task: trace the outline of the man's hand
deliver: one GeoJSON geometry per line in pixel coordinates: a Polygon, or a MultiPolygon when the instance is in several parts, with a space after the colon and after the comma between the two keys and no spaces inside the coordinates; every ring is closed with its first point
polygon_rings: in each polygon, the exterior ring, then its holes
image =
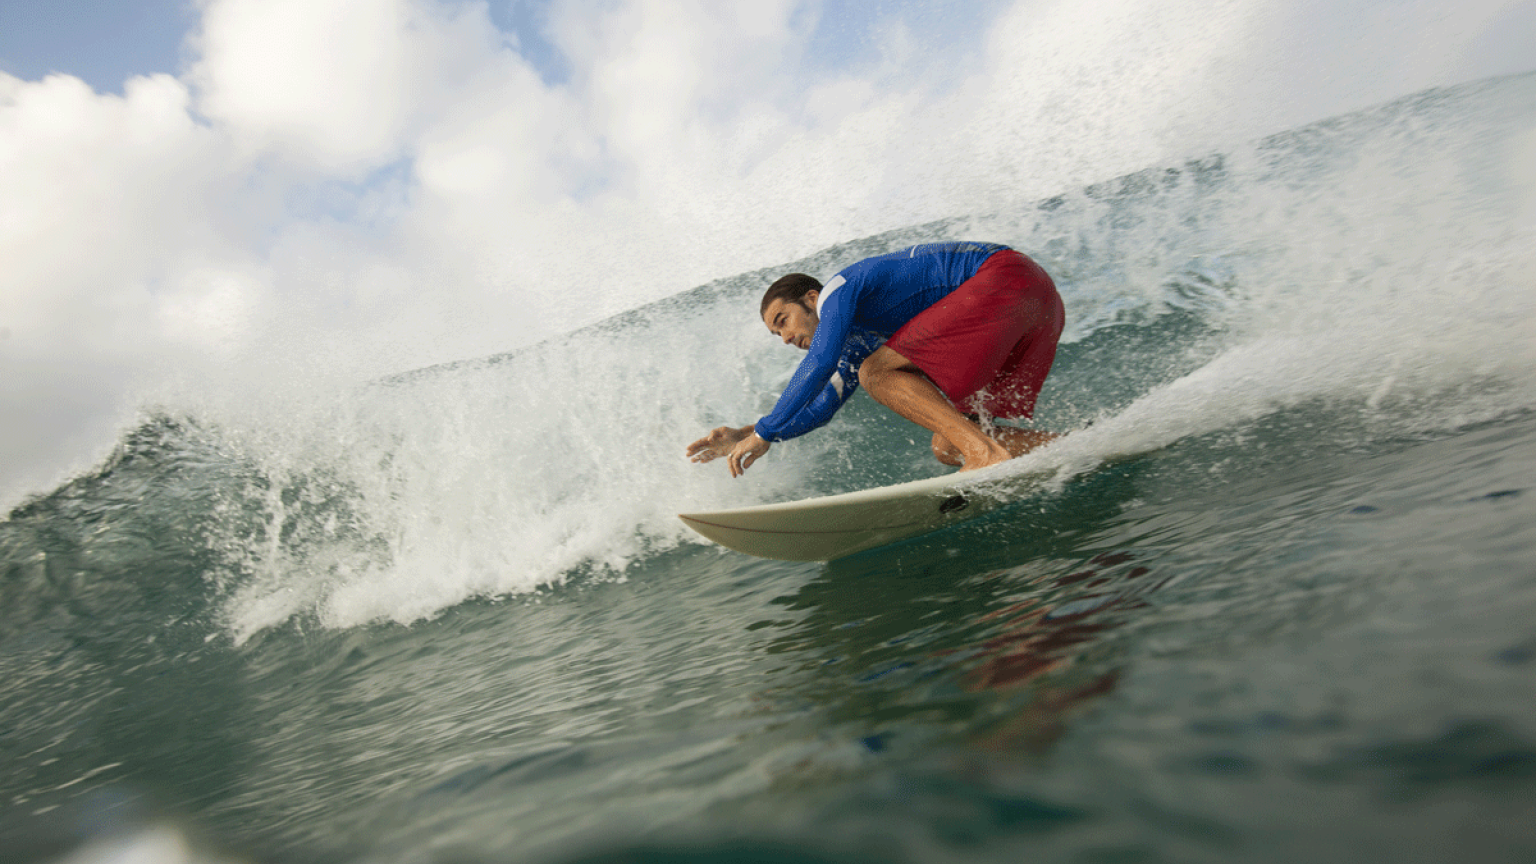
{"type": "Polygon", "coordinates": [[[729,456],[728,463],[733,477],[739,477],[759,458],[768,452],[771,446],[769,442],[758,436],[753,432],[737,443],[729,456]]]}
{"type": "Polygon", "coordinates": [[[708,435],[690,444],[687,449],[687,455],[695,462],[702,463],[730,455],[736,444],[754,432],[754,424],[739,428],[721,426],[715,429],[708,435]]]}
{"type": "Polygon", "coordinates": [[[703,463],[722,457],[728,457],[732,477],[739,476],[770,448],[770,443],[755,435],[754,424],[739,428],[723,427],[716,428],[708,435],[692,443],[686,451],[693,462],[703,463]]]}

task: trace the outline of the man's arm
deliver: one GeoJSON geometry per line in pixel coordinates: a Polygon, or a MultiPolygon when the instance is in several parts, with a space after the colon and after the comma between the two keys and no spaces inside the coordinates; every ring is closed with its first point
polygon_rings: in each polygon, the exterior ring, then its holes
{"type": "Polygon", "coordinates": [[[766,441],[783,441],[803,433],[810,428],[789,431],[792,421],[824,394],[834,375],[838,373],[848,347],[848,341],[853,332],[854,304],[857,292],[852,286],[846,286],[833,294],[821,308],[821,316],[807,354],[800,363],[771,411],[756,423],[756,433],[766,441]]]}
{"type": "MultiPolygon", "coordinates": [[[[732,476],[739,476],[759,458],[767,453],[772,444],[755,433],[756,423],[741,427],[718,426],[710,434],[688,445],[687,454],[693,462],[704,463],[722,457],[729,457],[729,466],[732,476]]],[[[845,386],[840,379],[835,383],[829,383],[815,401],[792,419],[785,437],[795,437],[825,424],[856,387],[856,383],[845,386]]]]}
{"type": "MultiPolygon", "coordinates": [[[[877,334],[864,331],[854,335],[838,364],[837,372],[812,402],[792,417],[783,431],[781,440],[798,436],[824,425],[859,387],[858,374],[859,364],[885,340],[877,334]]],[[[741,427],[719,427],[689,446],[688,454],[694,462],[707,462],[723,456],[733,457],[730,465],[733,476],[738,476],[767,451],[772,443],[756,433],[756,423],[741,427]]]]}
{"type": "Polygon", "coordinates": [[[856,373],[850,373],[846,380],[840,372],[834,375],[832,379],[817,397],[807,406],[795,415],[782,427],[776,440],[785,440],[801,436],[826,424],[846,400],[851,397],[858,387],[856,373]]]}

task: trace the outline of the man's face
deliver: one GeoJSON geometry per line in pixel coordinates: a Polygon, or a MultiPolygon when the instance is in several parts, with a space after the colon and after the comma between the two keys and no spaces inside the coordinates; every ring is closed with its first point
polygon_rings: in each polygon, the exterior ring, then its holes
{"type": "Polygon", "coordinates": [[[764,312],[763,319],[770,331],[785,342],[804,350],[808,349],[820,319],[815,310],[815,304],[818,292],[813,290],[807,293],[802,301],[798,302],[781,300],[774,300],[764,312]]]}

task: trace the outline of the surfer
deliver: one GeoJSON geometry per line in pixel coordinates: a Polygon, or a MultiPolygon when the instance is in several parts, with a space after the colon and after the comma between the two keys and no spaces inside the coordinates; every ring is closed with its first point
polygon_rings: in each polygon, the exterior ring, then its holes
{"type": "Polygon", "coordinates": [[[991,418],[1029,418],[1052,362],[1064,321],[1063,305],[1051,279],[1035,262],[1006,245],[956,242],[918,245],[902,251],[865,259],[839,272],[825,286],[806,274],[787,274],[773,283],[763,297],[759,313],[772,334],[807,352],[770,414],[744,427],[719,427],[686,448],[693,462],[705,462],[726,456],[732,477],[741,475],[775,443],[797,437],[826,423],[861,383],[878,402],[933,433],[931,449],[939,461],[968,471],[997,464],[1053,439],[1053,433],[991,424],[991,418]]]}

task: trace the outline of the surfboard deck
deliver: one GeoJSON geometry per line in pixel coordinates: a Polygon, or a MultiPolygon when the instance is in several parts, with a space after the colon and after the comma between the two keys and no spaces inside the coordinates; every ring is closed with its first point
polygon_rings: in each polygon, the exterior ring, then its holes
{"type": "Polygon", "coordinates": [[[976,517],[1016,499],[1020,493],[1046,479],[1048,474],[1007,475],[988,469],[970,474],[954,474],[828,496],[708,512],[679,514],[680,519],[699,534],[725,547],[757,557],[797,561],[828,561],[930,532],[976,517]]]}

